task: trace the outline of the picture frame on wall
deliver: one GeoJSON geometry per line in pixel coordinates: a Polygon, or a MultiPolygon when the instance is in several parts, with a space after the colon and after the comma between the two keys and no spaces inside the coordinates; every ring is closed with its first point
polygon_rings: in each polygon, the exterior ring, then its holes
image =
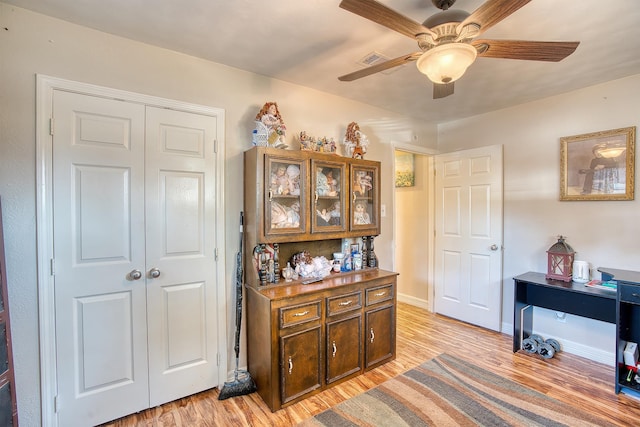
{"type": "Polygon", "coordinates": [[[411,187],[415,186],[415,157],[413,153],[403,151],[395,150],[395,187],[411,187]]]}
{"type": "Polygon", "coordinates": [[[634,200],[635,138],[636,130],[635,126],[560,138],[560,160],[561,166],[560,201],[581,201],[634,200]]]}

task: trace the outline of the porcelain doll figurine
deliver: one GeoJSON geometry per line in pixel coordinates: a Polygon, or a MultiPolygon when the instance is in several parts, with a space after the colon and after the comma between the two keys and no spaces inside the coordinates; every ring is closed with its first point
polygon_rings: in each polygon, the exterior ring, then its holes
{"type": "Polygon", "coordinates": [[[288,193],[291,195],[300,195],[300,169],[297,165],[293,165],[293,164],[288,166],[286,170],[286,174],[288,178],[288,187],[289,185],[288,193]]]}
{"type": "Polygon", "coordinates": [[[367,150],[369,142],[366,136],[360,130],[359,126],[356,122],[352,122],[348,125],[345,137],[343,143],[347,149],[347,153],[353,158],[358,158],[362,159],[367,150]]]}
{"type": "Polygon", "coordinates": [[[355,206],[354,216],[353,218],[354,224],[362,225],[371,223],[369,214],[366,211],[366,206],[364,202],[357,202],[355,206]]]}
{"type": "Polygon", "coordinates": [[[275,167],[271,175],[271,191],[275,194],[282,195],[286,195],[290,193],[289,177],[287,174],[287,170],[285,166],[280,164],[275,167]]]}
{"type": "Polygon", "coordinates": [[[266,102],[255,118],[258,128],[261,127],[257,124],[264,126],[267,130],[268,136],[267,135],[268,145],[278,148],[286,148],[285,140],[286,132],[286,127],[283,121],[276,102],[266,102]]]}
{"type": "Polygon", "coordinates": [[[339,193],[331,187],[337,182],[334,182],[333,177],[330,185],[329,181],[322,168],[317,168],[316,173],[316,191],[319,196],[335,196],[339,193]]]}

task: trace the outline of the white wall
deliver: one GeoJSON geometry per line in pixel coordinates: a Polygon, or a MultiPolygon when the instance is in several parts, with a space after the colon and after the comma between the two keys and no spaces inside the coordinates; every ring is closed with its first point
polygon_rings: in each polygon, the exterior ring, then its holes
{"type": "Polygon", "coordinates": [[[428,309],[430,296],[428,283],[429,275],[429,220],[432,210],[429,198],[429,186],[434,184],[428,174],[428,155],[414,154],[415,185],[411,187],[400,187],[395,189],[395,214],[396,222],[394,235],[396,239],[395,261],[394,270],[400,273],[397,279],[399,300],[405,302],[428,309]]]}
{"type": "MultiPolygon", "coordinates": [[[[503,330],[510,332],[513,322],[513,277],[528,271],[547,272],[547,250],[556,240],[556,235],[563,234],[577,253],[576,258],[590,262],[594,267],[603,266],[622,269],[639,270],[638,250],[640,195],[635,185],[635,201],[559,201],[560,163],[560,137],[631,126],[640,126],[640,74],[543,100],[466,119],[439,125],[438,149],[443,152],[495,144],[504,144],[504,243],[503,330]]],[[[615,325],[568,315],[565,323],[556,322],[554,312],[537,309],[534,315],[534,329],[546,338],[555,336],[568,350],[613,365],[615,346],[615,325]]]]}
{"type": "MultiPolygon", "coordinates": [[[[0,3],[0,83],[2,90],[0,101],[0,188],[3,203],[10,305],[15,362],[20,425],[40,425],[38,301],[36,274],[36,183],[35,74],[40,74],[187,102],[222,108],[226,110],[226,160],[224,201],[227,213],[225,228],[232,231],[226,234],[227,253],[232,255],[237,249],[238,212],[242,210],[243,152],[250,147],[254,117],[264,102],[273,100],[278,103],[289,131],[288,144],[295,146],[293,136],[303,130],[314,136],[332,136],[341,141],[348,122],[357,121],[372,144],[365,158],[382,161],[382,202],[391,207],[393,186],[391,167],[385,167],[393,159],[390,141],[412,141],[435,146],[435,127],[413,122],[394,113],[352,101],[196,58],[106,34],[0,3]]],[[[376,250],[382,268],[391,268],[393,232],[390,211],[382,222],[382,234],[376,241],[376,250]]],[[[233,293],[228,291],[229,366],[233,366],[233,293]]],[[[234,272],[234,256],[227,256],[226,272],[234,272]]],[[[231,290],[234,274],[227,274],[230,281],[224,285],[231,290]]]]}

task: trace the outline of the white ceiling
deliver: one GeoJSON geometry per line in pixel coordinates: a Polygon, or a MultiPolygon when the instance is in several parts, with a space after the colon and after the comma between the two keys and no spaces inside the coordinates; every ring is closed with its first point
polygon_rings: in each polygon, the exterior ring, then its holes
{"type": "MultiPolygon", "coordinates": [[[[581,42],[575,53],[558,63],[479,58],[456,84],[454,96],[433,101],[431,84],[411,63],[395,69],[390,73],[380,73],[351,82],[340,82],[336,77],[360,69],[357,61],[374,51],[391,58],[418,51],[415,41],[339,8],[339,0],[167,0],[1,0],[7,3],[117,35],[188,54],[256,73],[346,97],[429,122],[443,122],[499,109],[631,75],[640,73],[640,2],[633,0],[534,0],[483,34],[482,38],[581,42]]],[[[419,23],[438,11],[429,0],[379,0],[385,4],[419,23]]],[[[453,7],[473,12],[483,0],[458,0],[453,7]]]]}

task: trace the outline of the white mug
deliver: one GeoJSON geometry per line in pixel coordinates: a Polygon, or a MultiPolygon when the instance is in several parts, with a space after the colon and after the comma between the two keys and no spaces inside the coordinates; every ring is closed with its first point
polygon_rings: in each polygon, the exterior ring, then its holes
{"type": "Polygon", "coordinates": [[[590,272],[589,263],[585,261],[574,261],[572,269],[572,281],[580,283],[587,283],[590,279],[590,272]]]}

